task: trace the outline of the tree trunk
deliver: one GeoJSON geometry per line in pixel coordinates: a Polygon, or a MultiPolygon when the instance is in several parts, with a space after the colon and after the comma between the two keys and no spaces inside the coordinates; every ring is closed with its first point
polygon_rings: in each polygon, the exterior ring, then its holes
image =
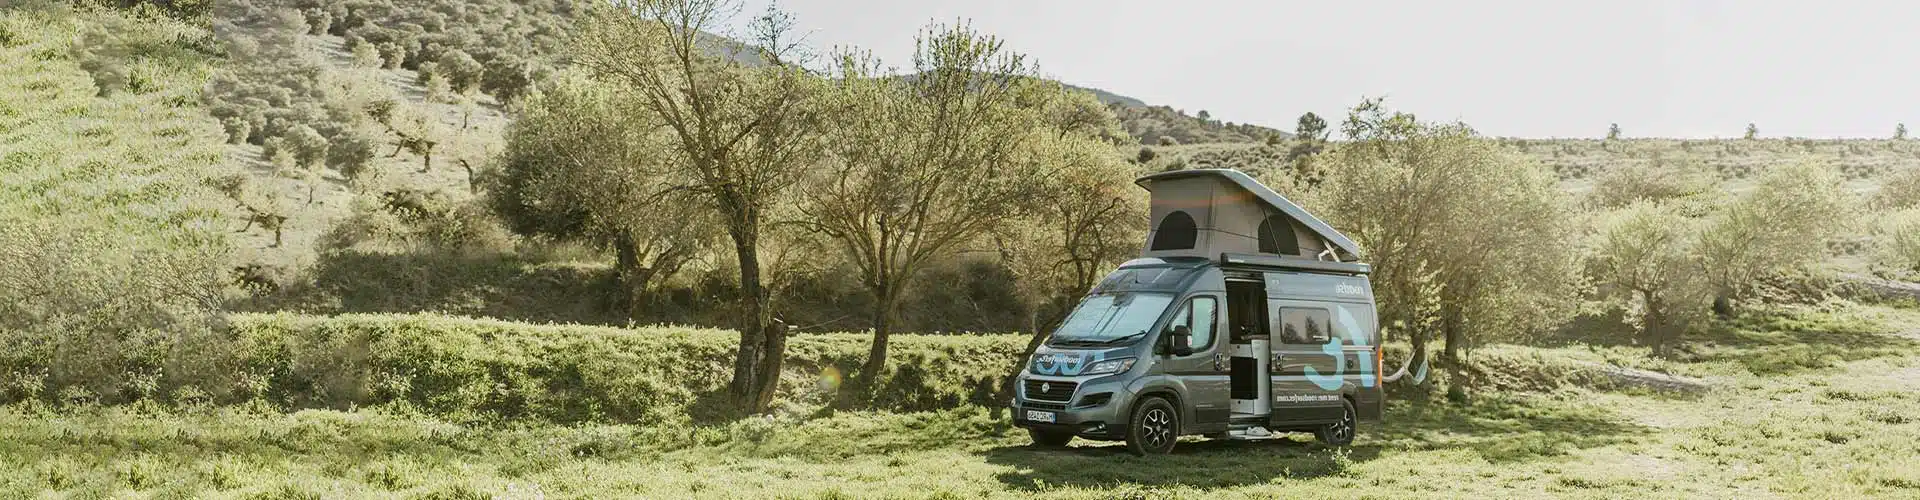
{"type": "Polygon", "coordinates": [[[766,409],[762,402],[768,400],[760,394],[767,385],[769,375],[758,370],[770,364],[762,361],[762,356],[780,357],[783,352],[767,352],[766,347],[780,347],[783,351],[784,341],[774,346],[766,341],[767,293],[762,283],[757,253],[757,220],[750,220],[736,223],[733,235],[740,276],[740,313],[739,324],[740,342],[735,364],[735,371],[730,387],[742,409],[750,413],[761,413],[766,409]]]}
{"type": "Polygon", "coordinates": [[[884,367],[886,360],[891,329],[891,317],[896,300],[891,296],[893,291],[884,285],[875,291],[876,303],[872,314],[871,323],[874,333],[868,357],[862,367],[858,379],[863,388],[870,388],[884,367]]]}
{"type": "Polygon", "coordinates": [[[1040,330],[1038,318],[1039,314],[1037,306],[1034,311],[1030,312],[1027,319],[1027,329],[1030,334],[1029,341],[1019,357],[1014,361],[1009,369],[1002,385],[1000,394],[996,397],[996,401],[1010,400],[1014,396],[1015,382],[1018,376],[1027,366],[1027,362],[1044,342],[1046,335],[1040,330]]]}
{"type": "Polygon", "coordinates": [[[1462,314],[1449,306],[1442,312],[1443,346],[1443,357],[1449,365],[1457,365],[1464,362],[1462,358],[1465,342],[1464,338],[1462,314]]]}
{"type": "Polygon", "coordinates": [[[641,265],[635,243],[629,234],[623,232],[616,237],[614,244],[616,248],[616,271],[619,277],[620,283],[627,293],[625,299],[628,319],[633,320],[638,318],[645,281],[636,276],[641,265]]]}
{"type": "Polygon", "coordinates": [[[1442,314],[1443,344],[1443,355],[1448,372],[1447,396],[1450,400],[1458,402],[1464,401],[1467,397],[1464,377],[1465,361],[1463,355],[1465,341],[1464,337],[1462,316],[1455,308],[1447,307],[1442,314]]]}
{"type": "Polygon", "coordinates": [[[782,368],[785,343],[788,333],[788,326],[782,321],[776,319],[767,324],[763,349],[765,354],[760,361],[758,369],[761,379],[754,405],[757,412],[764,412],[770,405],[772,399],[776,394],[782,368]]]}
{"type": "Polygon", "coordinates": [[[1716,316],[1722,319],[1729,319],[1733,317],[1734,312],[1729,294],[1721,293],[1715,296],[1712,306],[1712,309],[1716,316]]]}
{"type": "Polygon", "coordinates": [[[1643,291],[1642,296],[1645,309],[1645,316],[1643,320],[1643,334],[1652,344],[1654,356],[1665,356],[1665,332],[1666,328],[1661,308],[1655,294],[1649,291],[1643,291]]]}

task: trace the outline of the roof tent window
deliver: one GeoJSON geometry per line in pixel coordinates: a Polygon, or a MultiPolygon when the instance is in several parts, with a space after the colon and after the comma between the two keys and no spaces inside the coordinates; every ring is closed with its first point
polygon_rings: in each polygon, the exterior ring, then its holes
{"type": "Polygon", "coordinates": [[[1289,218],[1275,214],[1267,216],[1258,228],[1258,247],[1260,253],[1288,255],[1300,255],[1299,245],[1289,218]]]}
{"type": "Polygon", "coordinates": [[[1152,241],[1151,250],[1175,250],[1190,249],[1194,247],[1197,237],[1197,226],[1193,218],[1183,211],[1173,211],[1166,215],[1161,221],[1152,241]]]}

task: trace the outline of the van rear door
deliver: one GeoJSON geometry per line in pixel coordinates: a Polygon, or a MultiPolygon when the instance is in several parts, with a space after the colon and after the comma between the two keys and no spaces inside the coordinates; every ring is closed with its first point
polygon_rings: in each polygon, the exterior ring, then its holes
{"type": "Polygon", "coordinates": [[[1314,423],[1338,420],[1342,412],[1341,393],[1344,385],[1342,351],[1340,344],[1333,344],[1332,311],[1323,303],[1292,301],[1272,301],[1275,305],[1273,325],[1277,325],[1275,342],[1271,345],[1273,374],[1272,379],[1273,411],[1272,420],[1277,423],[1314,423]],[[1331,354],[1328,345],[1334,345],[1331,354]]]}

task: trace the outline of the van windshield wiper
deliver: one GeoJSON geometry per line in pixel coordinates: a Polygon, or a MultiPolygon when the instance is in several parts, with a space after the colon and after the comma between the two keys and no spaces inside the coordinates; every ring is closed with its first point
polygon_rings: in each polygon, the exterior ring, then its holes
{"type": "Polygon", "coordinates": [[[1063,346],[1072,345],[1100,345],[1103,341],[1095,338],[1079,337],[1055,337],[1048,343],[1051,345],[1063,346]]]}
{"type": "Polygon", "coordinates": [[[1098,345],[1115,345],[1129,342],[1137,338],[1143,337],[1148,333],[1145,331],[1140,331],[1135,333],[1107,340],[1098,341],[1098,345]]]}

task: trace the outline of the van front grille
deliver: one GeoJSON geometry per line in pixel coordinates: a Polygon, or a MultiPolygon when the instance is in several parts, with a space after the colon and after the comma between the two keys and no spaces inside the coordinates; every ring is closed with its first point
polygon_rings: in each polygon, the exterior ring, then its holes
{"type": "Polygon", "coordinates": [[[1065,381],[1052,381],[1028,379],[1024,383],[1024,391],[1027,399],[1054,401],[1064,403],[1069,401],[1077,386],[1077,382],[1065,381]]]}
{"type": "Polygon", "coordinates": [[[1028,402],[1023,405],[1023,408],[1030,409],[1045,410],[1062,411],[1066,409],[1068,405],[1056,403],[1036,402],[1028,402]]]}

